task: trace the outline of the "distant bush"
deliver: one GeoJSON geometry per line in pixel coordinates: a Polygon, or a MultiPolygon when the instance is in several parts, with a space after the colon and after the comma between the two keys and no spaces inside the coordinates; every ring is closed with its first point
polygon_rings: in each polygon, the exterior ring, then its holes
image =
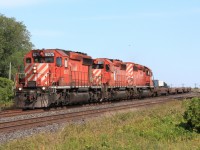
{"type": "Polygon", "coordinates": [[[200,98],[194,98],[191,100],[192,101],[188,103],[187,108],[187,109],[184,114],[184,119],[186,122],[186,127],[189,129],[196,131],[200,133],[200,98]]]}
{"type": "Polygon", "coordinates": [[[10,80],[5,78],[0,77],[0,102],[7,102],[12,100],[13,96],[13,91],[12,89],[13,85],[13,81],[10,80]]]}

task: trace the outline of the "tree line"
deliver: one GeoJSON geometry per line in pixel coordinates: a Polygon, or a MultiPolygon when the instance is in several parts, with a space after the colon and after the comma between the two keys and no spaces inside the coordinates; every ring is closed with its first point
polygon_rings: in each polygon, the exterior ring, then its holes
{"type": "Polygon", "coordinates": [[[23,64],[23,58],[26,53],[32,49],[33,45],[30,40],[30,33],[26,28],[26,27],[23,23],[23,22],[16,21],[16,19],[7,17],[2,14],[0,14],[0,77],[7,78],[8,78],[9,74],[9,66],[10,62],[12,64],[12,68],[11,79],[14,80],[14,78],[19,66],[23,64]]]}
{"type": "Polygon", "coordinates": [[[7,17],[2,14],[0,14],[0,104],[1,104],[11,101],[13,98],[13,88],[14,84],[12,80],[5,79],[9,77],[10,62],[12,67],[11,68],[12,72],[11,72],[10,76],[13,81],[15,79],[15,75],[18,71],[18,67],[22,65],[23,63],[23,58],[26,53],[32,49],[33,45],[30,40],[30,33],[26,28],[26,27],[23,23],[23,22],[16,21],[16,19],[7,17]]]}

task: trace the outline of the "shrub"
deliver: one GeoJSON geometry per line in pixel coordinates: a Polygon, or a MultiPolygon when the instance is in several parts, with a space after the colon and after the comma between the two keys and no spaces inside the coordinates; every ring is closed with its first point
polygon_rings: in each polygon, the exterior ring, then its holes
{"type": "Polygon", "coordinates": [[[10,80],[5,78],[1,78],[0,76],[0,102],[7,102],[12,100],[13,96],[13,82],[10,80]]]}
{"type": "Polygon", "coordinates": [[[200,133],[200,98],[193,98],[189,103],[187,107],[187,109],[184,113],[184,119],[186,122],[187,129],[188,128],[192,130],[196,131],[200,133]]]}

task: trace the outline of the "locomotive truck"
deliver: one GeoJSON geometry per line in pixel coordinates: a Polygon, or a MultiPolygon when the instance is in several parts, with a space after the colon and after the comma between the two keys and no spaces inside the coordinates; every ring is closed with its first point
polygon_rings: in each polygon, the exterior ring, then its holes
{"type": "Polygon", "coordinates": [[[125,62],[116,59],[100,58],[93,58],[85,53],[70,51],[59,49],[42,49],[40,50],[32,50],[25,55],[24,60],[24,68],[23,72],[18,72],[16,76],[15,101],[17,107],[25,109],[29,108],[31,109],[74,104],[81,103],[90,103],[97,102],[118,100],[148,97],[157,96],[163,94],[171,94],[189,92],[191,88],[173,88],[173,89],[166,87],[155,87],[153,83],[153,73],[148,67],[132,62],[125,62]]]}

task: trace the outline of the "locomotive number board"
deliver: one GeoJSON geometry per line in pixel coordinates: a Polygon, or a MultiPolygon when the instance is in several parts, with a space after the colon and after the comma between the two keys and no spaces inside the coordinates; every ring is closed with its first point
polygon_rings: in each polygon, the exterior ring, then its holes
{"type": "MultiPolygon", "coordinates": [[[[44,53],[44,56],[49,57],[54,56],[54,53],[50,52],[46,52],[48,53],[44,53]]],[[[36,52],[34,52],[33,55],[33,57],[37,57],[41,56],[40,53],[36,52]]]]}
{"type": "Polygon", "coordinates": [[[54,56],[54,53],[48,52],[50,53],[44,53],[45,56],[54,56]]]}

